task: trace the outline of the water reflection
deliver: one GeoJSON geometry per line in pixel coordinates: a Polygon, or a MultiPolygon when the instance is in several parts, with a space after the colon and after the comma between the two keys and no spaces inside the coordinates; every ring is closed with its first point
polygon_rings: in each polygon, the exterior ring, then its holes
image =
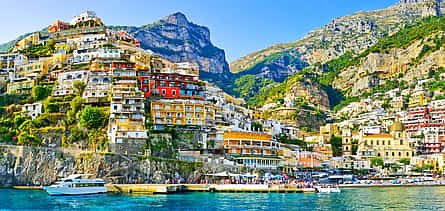
{"type": "Polygon", "coordinates": [[[164,195],[145,195],[107,194],[99,195],[50,197],[44,191],[0,189],[0,209],[22,209],[61,210],[145,210],[149,209],[174,210],[190,209],[195,210],[380,210],[384,209],[395,210],[445,210],[445,187],[396,187],[392,188],[379,188],[345,189],[339,194],[292,194],[270,193],[191,193],[164,195]]]}

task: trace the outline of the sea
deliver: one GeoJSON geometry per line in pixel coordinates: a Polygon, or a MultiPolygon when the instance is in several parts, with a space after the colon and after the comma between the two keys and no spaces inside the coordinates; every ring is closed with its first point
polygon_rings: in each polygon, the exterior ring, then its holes
{"type": "Polygon", "coordinates": [[[135,194],[124,194],[110,193],[98,195],[72,196],[50,196],[42,190],[32,190],[0,189],[0,210],[120,210],[130,211],[135,210],[276,210],[375,210],[445,210],[445,187],[386,187],[382,188],[358,188],[342,189],[341,193],[322,194],[316,193],[214,193],[202,192],[161,195],[135,194]]]}

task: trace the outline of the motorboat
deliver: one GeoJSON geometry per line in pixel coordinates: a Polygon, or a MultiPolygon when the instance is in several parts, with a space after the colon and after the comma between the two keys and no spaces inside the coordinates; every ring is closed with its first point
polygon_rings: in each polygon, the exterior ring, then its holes
{"type": "Polygon", "coordinates": [[[337,186],[333,187],[329,186],[316,186],[315,189],[318,193],[340,193],[341,191],[339,187],[337,186]]]}
{"type": "Polygon", "coordinates": [[[93,194],[106,193],[107,189],[104,184],[104,179],[88,179],[88,177],[94,176],[91,174],[73,174],[50,186],[43,187],[46,192],[51,195],[78,195],[93,194]]]}

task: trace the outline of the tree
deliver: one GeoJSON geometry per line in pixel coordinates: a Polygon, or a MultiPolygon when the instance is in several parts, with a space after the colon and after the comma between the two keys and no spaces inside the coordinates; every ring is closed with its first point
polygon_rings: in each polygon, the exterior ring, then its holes
{"type": "Polygon", "coordinates": [[[51,97],[48,97],[43,103],[44,112],[47,113],[55,113],[59,112],[59,106],[57,102],[53,102],[55,101],[55,98],[51,97]]]}
{"type": "Polygon", "coordinates": [[[78,96],[82,96],[83,93],[85,88],[86,88],[86,84],[82,81],[75,81],[73,84],[73,88],[76,95],[78,96]]]}
{"type": "Polygon", "coordinates": [[[373,166],[383,166],[384,164],[384,162],[382,158],[376,157],[374,157],[370,159],[372,167],[373,166]]]}
{"type": "Polygon", "coordinates": [[[332,135],[330,140],[329,143],[331,144],[334,156],[339,156],[342,152],[342,139],[341,137],[332,135]]]}
{"type": "Polygon", "coordinates": [[[408,158],[403,158],[399,160],[399,162],[405,165],[409,165],[410,163],[410,159],[408,158]]]}
{"type": "Polygon", "coordinates": [[[83,101],[82,97],[78,96],[75,96],[77,97],[74,97],[70,103],[71,108],[74,115],[78,113],[78,110],[79,112],[82,106],[83,101]]]}
{"type": "Polygon", "coordinates": [[[18,145],[35,146],[41,145],[41,143],[35,136],[31,135],[28,133],[26,132],[22,132],[24,133],[20,133],[19,137],[18,135],[18,139],[17,143],[18,145]]]}
{"type": "Polygon", "coordinates": [[[15,116],[14,120],[14,124],[17,129],[22,123],[23,123],[27,120],[28,120],[32,119],[28,116],[23,116],[19,115],[21,116],[15,116]]]}
{"type": "Polygon", "coordinates": [[[101,108],[88,106],[83,110],[80,120],[81,125],[86,128],[95,130],[104,127],[107,119],[108,117],[99,109],[101,108]]]}
{"type": "Polygon", "coordinates": [[[42,100],[51,95],[52,89],[52,87],[38,86],[34,86],[31,91],[31,96],[32,98],[35,102],[38,101],[42,100]]]}

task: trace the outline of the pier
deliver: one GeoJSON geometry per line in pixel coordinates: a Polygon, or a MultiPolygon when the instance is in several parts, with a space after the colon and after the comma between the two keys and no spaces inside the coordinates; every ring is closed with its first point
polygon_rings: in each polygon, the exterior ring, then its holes
{"type": "Polygon", "coordinates": [[[294,186],[288,185],[266,185],[258,184],[260,185],[252,184],[186,184],[112,184],[110,185],[106,185],[108,192],[133,193],[145,193],[162,194],[166,194],[184,192],[240,192],[263,193],[314,193],[315,189],[311,188],[301,189],[294,186]]]}
{"type": "MultiPolygon", "coordinates": [[[[107,190],[108,192],[125,193],[157,194],[169,194],[187,192],[231,192],[235,193],[239,192],[250,193],[315,193],[315,189],[311,188],[307,188],[303,189],[290,185],[274,185],[252,184],[106,184],[107,190]]],[[[22,189],[43,190],[43,186],[14,186],[11,188],[18,189],[22,189]]]]}

